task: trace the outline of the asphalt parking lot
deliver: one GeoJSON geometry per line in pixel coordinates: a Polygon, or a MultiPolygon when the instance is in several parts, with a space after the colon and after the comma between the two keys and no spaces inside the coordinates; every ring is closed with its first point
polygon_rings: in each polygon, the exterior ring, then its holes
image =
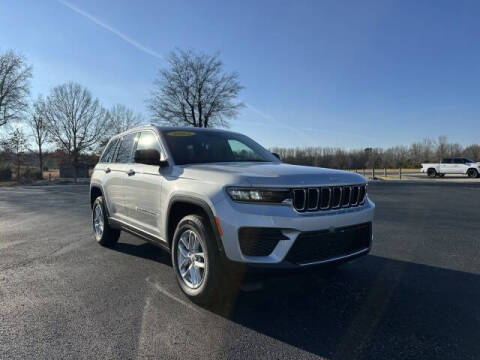
{"type": "Polygon", "coordinates": [[[306,275],[270,278],[261,290],[240,293],[234,305],[227,309],[207,309],[191,304],[177,287],[168,254],[128,234],[123,234],[116,249],[101,248],[91,237],[88,187],[84,185],[0,188],[0,359],[29,358],[154,358],[189,359],[316,358],[339,359],[356,358],[377,359],[436,358],[479,359],[480,352],[480,184],[415,183],[386,182],[370,184],[370,195],[377,205],[373,249],[369,256],[347,265],[335,274],[320,272],[306,275]]]}

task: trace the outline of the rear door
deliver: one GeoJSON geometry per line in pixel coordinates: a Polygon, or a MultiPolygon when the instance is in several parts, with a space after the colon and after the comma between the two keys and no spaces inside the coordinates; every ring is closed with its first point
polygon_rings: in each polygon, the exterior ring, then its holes
{"type": "MultiPolygon", "coordinates": [[[[130,219],[132,225],[141,230],[157,237],[160,237],[162,213],[165,207],[161,207],[161,194],[163,178],[160,172],[160,166],[132,163],[129,169],[132,175],[126,177],[126,182],[125,201],[129,209],[130,219]]],[[[136,150],[146,150],[155,149],[160,153],[163,151],[156,133],[151,130],[145,130],[140,133],[136,143],[136,150]]]]}
{"type": "Polygon", "coordinates": [[[115,205],[115,213],[113,214],[117,219],[128,222],[129,217],[128,210],[125,204],[125,189],[126,183],[125,179],[130,175],[127,174],[132,162],[132,153],[134,146],[137,133],[133,132],[123,136],[118,144],[115,158],[115,162],[111,164],[111,168],[112,178],[110,186],[111,198],[115,205]]]}
{"type": "Polygon", "coordinates": [[[112,171],[112,168],[116,166],[114,162],[115,159],[116,151],[120,138],[116,138],[111,140],[104,151],[97,167],[98,170],[104,172],[102,183],[104,195],[105,199],[104,199],[110,216],[112,216],[116,213],[119,199],[115,197],[115,184],[116,180],[112,171]]]}
{"type": "Polygon", "coordinates": [[[466,166],[464,160],[461,158],[456,158],[454,159],[453,160],[453,173],[458,174],[465,174],[466,172],[466,166]]]}
{"type": "Polygon", "coordinates": [[[440,166],[440,173],[446,174],[450,174],[453,173],[454,169],[452,162],[452,159],[446,158],[447,159],[442,159],[440,166]]]}

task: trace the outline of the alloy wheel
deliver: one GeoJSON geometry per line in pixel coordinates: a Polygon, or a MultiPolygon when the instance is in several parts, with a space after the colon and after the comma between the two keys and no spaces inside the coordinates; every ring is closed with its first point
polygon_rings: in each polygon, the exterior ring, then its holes
{"type": "Polygon", "coordinates": [[[101,239],[104,229],[104,223],[103,212],[102,208],[100,204],[96,204],[93,210],[93,224],[95,236],[97,240],[101,239]]]}
{"type": "Polygon", "coordinates": [[[177,266],[182,279],[187,286],[193,289],[199,288],[204,279],[205,271],[205,258],[201,237],[192,230],[185,230],[180,236],[177,246],[177,266]]]}

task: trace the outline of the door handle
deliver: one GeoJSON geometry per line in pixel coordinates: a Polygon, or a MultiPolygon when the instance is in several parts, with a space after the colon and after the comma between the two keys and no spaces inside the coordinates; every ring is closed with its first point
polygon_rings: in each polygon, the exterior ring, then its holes
{"type": "Polygon", "coordinates": [[[111,170],[108,166],[105,171],[106,174],[107,172],[107,174],[111,172],[111,170]]]}
{"type": "Polygon", "coordinates": [[[130,169],[127,173],[128,176],[132,176],[135,175],[135,171],[132,169],[130,169]]]}

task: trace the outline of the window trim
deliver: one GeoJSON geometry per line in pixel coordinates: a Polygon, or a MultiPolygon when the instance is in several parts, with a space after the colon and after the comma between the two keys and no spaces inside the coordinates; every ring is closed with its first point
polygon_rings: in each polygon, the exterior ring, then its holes
{"type": "Polygon", "coordinates": [[[101,155],[99,159],[99,163],[104,164],[112,163],[114,161],[112,161],[115,157],[116,156],[116,152],[119,140],[119,137],[112,137],[105,147],[105,149],[103,150],[101,155]],[[110,161],[102,161],[103,156],[104,158],[105,153],[109,147],[113,142],[117,142],[114,144],[113,143],[112,153],[113,151],[112,156],[110,159],[110,161]]]}
{"type": "Polygon", "coordinates": [[[120,140],[117,145],[115,153],[115,163],[118,164],[133,164],[132,159],[133,161],[134,148],[136,148],[136,142],[138,139],[138,134],[141,133],[137,130],[135,131],[129,132],[120,137],[120,140]],[[131,148],[130,151],[129,161],[124,163],[122,161],[121,163],[117,161],[119,146],[120,148],[121,143],[125,137],[130,136],[130,135],[134,135],[133,143],[131,148]]]}

